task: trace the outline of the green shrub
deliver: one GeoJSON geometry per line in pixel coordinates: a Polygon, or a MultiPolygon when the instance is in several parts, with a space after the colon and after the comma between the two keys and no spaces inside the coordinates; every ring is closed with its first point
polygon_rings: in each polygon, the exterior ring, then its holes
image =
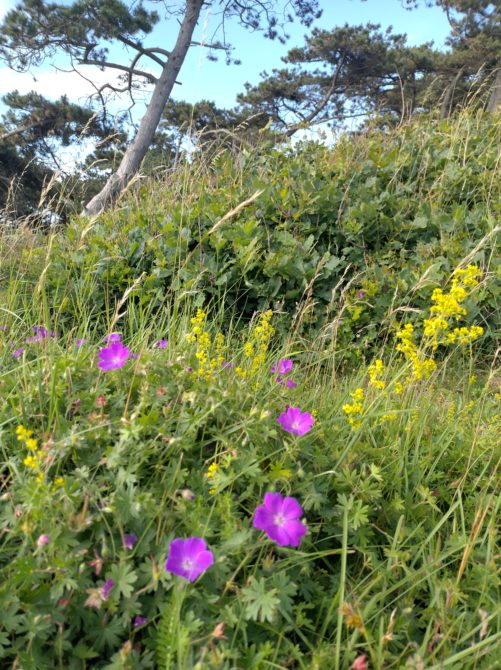
{"type": "MultiPolygon", "coordinates": [[[[499,274],[499,258],[491,259],[497,242],[495,223],[501,201],[498,174],[499,119],[466,114],[452,122],[418,120],[389,135],[379,130],[359,137],[344,137],[332,148],[308,142],[285,149],[262,147],[236,157],[223,153],[209,165],[193,162],[164,182],[149,182],[122,206],[92,223],[77,221],[55,242],[45,287],[60,306],[60,318],[70,323],[75,317],[75,294],[82,289],[82,277],[93,278],[88,290],[96,316],[102,315],[141,274],[143,279],[131,299],[153,313],[170,300],[196,296],[199,304],[222,298],[243,316],[271,306],[281,306],[287,328],[293,319],[299,327],[318,330],[334,322],[336,345],[347,359],[380,345],[402,308],[422,309],[431,287],[441,284],[464,258],[499,274]],[[259,190],[262,194],[222,223],[222,217],[259,190]]],[[[499,338],[499,326],[494,317],[499,307],[499,283],[490,283],[476,303],[487,327],[486,346],[499,338]]]]}

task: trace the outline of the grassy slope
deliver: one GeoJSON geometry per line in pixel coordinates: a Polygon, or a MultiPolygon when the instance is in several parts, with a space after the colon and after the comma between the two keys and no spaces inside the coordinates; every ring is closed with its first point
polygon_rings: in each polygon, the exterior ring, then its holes
{"type": "MultiPolygon", "coordinates": [[[[1,319],[0,417],[2,466],[0,566],[2,570],[0,636],[4,667],[43,668],[310,668],[347,670],[357,656],[366,655],[370,668],[495,668],[501,635],[498,520],[499,514],[499,375],[491,346],[479,360],[476,344],[438,348],[436,369],[428,379],[408,381],[412,367],[397,350],[394,330],[389,329],[381,354],[385,373],[371,380],[364,364],[339,371],[335,358],[336,337],[310,339],[300,331],[276,334],[269,342],[252,326],[241,328],[238,312],[229,317],[224,305],[213,297],[209,318],[200,325],[211,336],[211,347],[189,339],[197,294],[159,310],[132,298],[138,289],[121,292],[121,302],[87,262],[99,245],[83,248],[79,241],[88,235],[77,222],[67,238],[39,238],[26,231],[2,236],[1,319]],[[251,526],[253,513],[268,489],[298,498],[309,530],[299,548],[280,548],[251,526]],[[164,571],[165,556],[173,537],[203,536],[216,557],[214,566],[192,586],[164,571]],[[128,347],[140,355],[121,369],[104,373],[96,365],[104,331],[120,330],[128,347]],[[276,420],[289,404],[315,414],[315,428],[299,438],[283,431],[276,420]],[[293,358],[295,390],[277,384],[269,366],[280,357],[293,358]],[[64,247],[73,266],[71,287],[47,281],[64,247]],[[22,344],[35,324],[60,329],[60,336],[22,344]],[[19,424],[34,432],[40,454],[25,464],[33,450],[15,435],[19,424]],[[346,413],[357,387],[365,392],[361,411],[346,413]],[[139,540],[132,551],[122,547],[122,534],[134,532],[139,540]],[[217,331],[224,331],[226,350],[217,352],[213,345],[217,331]],[[103,600],[101,588],[107,578],[116,582],[108,600],[103,600]],[[132,620],[139,614],[148,618],[148,624],[134,629],[132,620]],[[169,341],[165,350],[152,346],[161,336],[169,341]],[[47,545],[36,544],[42,533],[50,537],[47,545]],[[221,369],[221,356],[236,367],[221,369]],[[26,349],[18,358],[11,353],[21,345],[26,349]],[[86,337],[87,343],[77,348],[75,338],[86,337]]],[[[495,284],[490,252],[483,256],[473,258],[481,267],[480,282],[465,302],[474,323],[484,323],[476,309],[495,284]]],[[[422,312],[409,312],[416,287],[407,287],[408,301],[399,307],[400,324],[413,316],[418,330],[429,313],[433,286],[451,287],[446,275],[422,285],[422,312]]],[[[347,143],[330,159],[342,170],[355,172],[373,146],[393,139],[368,139],[362,156],[347,143]]],[[[187,204],[200,185],[185,170],[176,195],[158,194],[154,185],[147,201],[155,212],[180,194],[187,204]]],[[[459,154],[474,120],[464,117],[455,125],[438,128],[437,143],[446,135],[459,154]]],[[[438,237],[446,238],[452,266],[465,255],[460,212],[456,230],[445,227],[438,237]]],[[[495,207],[494,184],[480,169],[475,202],[484,201],[486,218],[495,207]]],[[[423,180],[422,199],[449,199],[439,188],[448,177],[437,168],[433,194],[423,180]]],[[[347,290],[337,308],[343,317],[337,324],[351,323],[354,296],[347,290]]],[[[124,215],[113,212],[107,226],[124,215]]]]}

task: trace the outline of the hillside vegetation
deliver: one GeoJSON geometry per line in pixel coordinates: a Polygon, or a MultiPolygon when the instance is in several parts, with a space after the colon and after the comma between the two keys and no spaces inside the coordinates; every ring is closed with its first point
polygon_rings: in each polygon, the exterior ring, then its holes
{"type": "Polygon", "coordinates": [[[223,149],[195,157],[155,180],[138,181],[114,211],[46,234],[23,227],[0,234],[0,444],[3,462],[0,484],[0,666],[20,669],[199,670],[495,669],[501,640],[499,541],[501,428],[499,356],[501,273],[500,246],[500,117],[465,111],[454,119],[440,122],[425,116],[388,133],[377,130],[341,137],[333,148],[311,143],[279,148],[264,145],[235,154],[223,149]]]}

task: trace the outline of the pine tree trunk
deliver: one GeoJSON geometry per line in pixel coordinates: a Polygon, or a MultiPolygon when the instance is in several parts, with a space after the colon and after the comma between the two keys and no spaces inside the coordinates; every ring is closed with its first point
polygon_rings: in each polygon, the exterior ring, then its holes
{"type": "Polygon", "coordinates": [[[114,203],[121,192],[137,172],[150,146],[177,77],[186,56],[192,40],[192,35],[198,21],[204,0],[186,0],[186,8],[183,20],[180,27],[176,43],[170,55],[154,88],[150,102],[142,119],[137,133],[134,139],[128,147],[116,172],[112,174],[101,191],[88,202],[83,211],[83,215],[96,215],[114,203]]]}
{"type": "Polygon", "coordinates": [[[492,88],[489,100],[487,106],[487,112],[494,113],[500,111],[501,103],[501,66],[497,72],[496,78],[492,88]]]}

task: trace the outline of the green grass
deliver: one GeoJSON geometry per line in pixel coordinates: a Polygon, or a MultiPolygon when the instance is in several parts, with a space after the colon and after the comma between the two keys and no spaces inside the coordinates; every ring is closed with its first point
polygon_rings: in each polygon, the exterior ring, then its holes
{"type": "MultiPolygon", "coordinates": [[[[435,287],[451,290],[452,271],[407,287],[398,302],[385,302],[384,325],[371,305],[378,295],[364,299],[367,329],[385,332],[366,351],[356,328],[354,287],[347,276],[338,287],[337,317],[318,328],[304,328],[312,302],[302,302],[289,330],[279,304],[274,306],[275,333],[269,340],[255,331],[260,317],[244,318],[229,289],[211,297],[196,288],[179,287],[162,303],[141,300],[149,274],[138,266],[113,284],[113,266],[101,274],[97,246],[82,247],[83,224],[74,223],[72,229],[45,238],[25,230],[0,235],[0,378],[0,444],[2,463],[0,486],[0,666],[7,668],[40,669],[279,670],[346,670],[363,654],[370,668],[491,669],[498,667],[501,627],[498,520],[500,509],[500,378],[495,340],[496,269],[492,251],[466,258],[462,228],[445,232],[444,267],[476,262],[482,271],[463,303],[469,313],[447,327],[482,324],[484,335],[465,345],[431,347],[421,336],[435,287]],[[309,530],[298,548],[280,547],[252,526],[252,517],[266,490],[298,498],[309,530]],[[193,585],[165,571],[164,565],[171,540],[191,536],[204,537],[216,560],[193,585]],[[428,378],[412,379],[412,365],[397,348],[396,326],[414,322],[418,355],[436,360],[436,368],[428,378]],[[102,372],[96,364],[105,333],[118,330],[136,357],[117,370],[102,372]],[[284,432],[276,419],[289,405],[315,414],[315,427],[301,437],[284,432]],[[280,358],[292,358],[295,389],[278,384],[269,367],[280,358]],[[194,337],[192,319],[203,303],[207,316],[200,326],[212,338],[210,347],[194,337]],[[40,454],[26,463],[32,450],[15,433],[20,425],[33,432],[40,454]],[[34,325],[58,331],[59,335],[26,344],[34,325]],[[368,364],[382,359],[384,388],[371,382],[368,364]],[[363,389],[362,409],[354,414],[346,413],[357,389],[363,389]],[[122,546],[123,533],[136,533],[138,540],[132,551],[122,546]],[[339,356],[339,343],[360,353],[350,358],[339,356]],[[100,590],[108,578],[116,583],[105,601],[100,590]],[[216,333],[224,333],[225,351],[215,351],[216,333]],[[54,282],[54,272],[65,264],[65,282],[54,282]],[[148,624],[134,629],[133,620],[140,614],[148,624]],[[164,350],[153,347],[161,337],[169,342],[164,350]],[[41,534],[49,535],[49,544],[38,546],[41,534]],[[17,358],[11,353],[22,345],[26,350],[17,358]]],[[[482,190],[486,208],[494,206],[484,178],[482,190]]],[[[371,291],[371,267],[359,280],[371,291]]],[[[196,186],[187,177],[181,199],[196,186]]]]}

